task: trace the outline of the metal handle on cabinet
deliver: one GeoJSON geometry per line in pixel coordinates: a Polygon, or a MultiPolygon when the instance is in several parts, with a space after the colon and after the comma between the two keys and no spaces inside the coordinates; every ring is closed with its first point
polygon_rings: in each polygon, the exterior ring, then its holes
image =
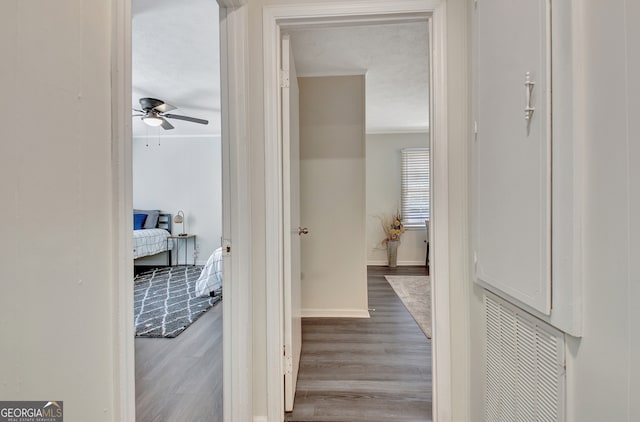
{"type": "Polygon", "coordinates": [[[299,227],[298,229],[298,233],[299,235],[308,234],[309,232],[308,228],[304,227],[306,228],[299,227]]]}
{"type": "Polygon", "coordinates": [[[535,84],[536,83],[531,80],[531,76],[530,72],[526,72],[525,77],[525,104],[526,102],[525,111],[525,120],[530,121],[532,117],[535,110],[531,103],[532,99],[532,95],[535,84]]]}

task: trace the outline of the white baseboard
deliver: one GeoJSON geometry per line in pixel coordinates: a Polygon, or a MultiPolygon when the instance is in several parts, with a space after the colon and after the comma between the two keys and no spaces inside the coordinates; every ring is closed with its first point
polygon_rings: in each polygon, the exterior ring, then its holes
{"type": "Polygon", "coordinates": [[[398,266],[424,266],[425,264],[425,260],[423,259],[424,260],[408,261],[398,261],[398,266]]]}
{"type": "Polygon", "coordinates": [[[354,309],[302,309],[301,314],[302,318],[320,318],[324,317],[333,318],[369,318],[370,316],[368,310],[354,309]]]}
{"type": "Polygon", "coordinates": [[[386,260],[371,260],[367,262],[368,267],[369,266],[386,266],[388,265],[388,261],[386,260]]]}
{"type": "MultiPolygon", "coordinates": [[[[414,261],[398,261],[397,265],[400,266],[424,266],[426,261],[422,260],[416,260],[414,261]]],[[[388,265],[388,261],[384,260],[372,260],[367,262],[368,267],[369,266],[386,266],[388,265]]]]}
{"type": "Polygon", "coordinates": [[[266,416],[254,416],[253,418],[253,422],[268,422],[268,417],[266,416]]]}

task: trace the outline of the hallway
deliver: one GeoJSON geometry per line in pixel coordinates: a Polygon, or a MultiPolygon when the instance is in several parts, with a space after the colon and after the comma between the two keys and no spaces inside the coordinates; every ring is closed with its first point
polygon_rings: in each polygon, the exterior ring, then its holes
{"type": "Polygon", "coordinates": [[[314,421],[335,422],[431,422],[432,395],[431,340],[426,338],[384,277],[384,275],[428,275],[425,267],[368,267],[368,284],[369,304],[371,319],[337,318],[303,318],[303,344],[294,411],[286,415],[285,420],[292,422],[314,421]]]}

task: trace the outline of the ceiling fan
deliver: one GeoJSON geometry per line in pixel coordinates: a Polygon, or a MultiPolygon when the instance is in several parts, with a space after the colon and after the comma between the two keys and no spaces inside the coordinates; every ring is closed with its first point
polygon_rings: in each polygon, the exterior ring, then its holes
{"type": "Polygon", "coordinates": [[[155,127],[160,126],[166,130],[174,129],[174,126],[168,121],[165,119],[174,119],[207,125],[209,121],[202,119],[186,116],[172,114],[166,113],[177,108],[161,100],[152,98],[141,98],[139,101],[141,106],[141,110],[133,109],[134,111],[143,114],[134,114],[133,117],[140,117],[145,124],[155,127]]]}

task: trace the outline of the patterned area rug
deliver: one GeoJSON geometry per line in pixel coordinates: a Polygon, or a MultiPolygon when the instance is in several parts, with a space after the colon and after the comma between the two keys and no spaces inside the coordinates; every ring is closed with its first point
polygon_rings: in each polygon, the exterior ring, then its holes
{"type": "Polygon", "coordinates": [[[189,266],[185,267],[171,267],[159,268],[139,274],[134,280],[134,305],[135,331],[137,337],[161,337],[172,338],[177,336],[215,304],[221,300],[221,294],[211,297],[196,297],[195,292],[195,283],[202,270],[202,266],[189,266]]]}
{"type": "Polygon", "coordinates": [[[431,288],[430,277],[426,276],[385,276],[385,277],[405,306],[423,332],[428,338],[432,338],[431,303],[431,288]]]}

